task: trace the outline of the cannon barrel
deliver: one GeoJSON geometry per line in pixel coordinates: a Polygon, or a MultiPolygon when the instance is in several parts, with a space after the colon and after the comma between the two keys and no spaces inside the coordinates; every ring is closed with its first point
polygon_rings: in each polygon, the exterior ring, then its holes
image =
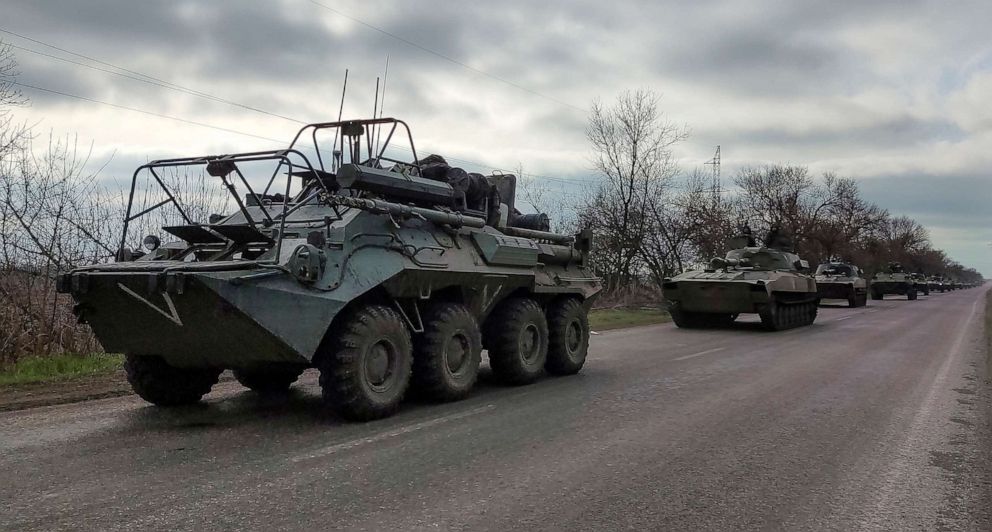
{"type": "Polygon", "coordinates": [[[368,211],[380,214],[389,214],[402,217],[418,217],[439,224],[445,224],[456,228],[464,226],[476,228],[481,228],[485,226],[485,220],[476,217],[463,215],[458,213],[452,213],[431,209],[399,204],[380,200],[365,198],[355,198],[343,196],[332,196],[329,201],[334,204],[368,211]]]}

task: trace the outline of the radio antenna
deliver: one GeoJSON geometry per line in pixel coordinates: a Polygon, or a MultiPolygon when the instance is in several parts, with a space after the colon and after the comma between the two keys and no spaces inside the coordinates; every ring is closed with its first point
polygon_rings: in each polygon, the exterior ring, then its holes
{"type": "MultiPolygon", "coordinates": [[[[372,153],[374,142],[375,133],[376,131],[374,122],[369,127],[366,137],[366,142],[367,146],[369,163],[371,163],[373,158],[373,153],[372,153]]],[[[373,105],[373,111],[372,118],[375,119],[378,107],[378,103],[380,82],[380,78],[378,76],[376,80],[375,97],[373,105]]]]}
{"type": "MultiPolygon", "coordinates": [[[[384,72],[382,80],[382,96],[379,105],[379,118],[382,118],[386,92],[386,84],[388,73],[389,55],[386,55],[384,72]]],[[[381,125],[376,124],[377,135],[376,133],[376,147],[377,161],[379,156],[380,143],[381,139],[379,132],[381,125]]],[[[373,118],[375,118],[374,114],[373,118]]]]}
{"type": "MultiPolygon", "coordinates": [[[[335,128],[335,132],[334,140],[332,144],[332,156],[333,158],[332,171],[336,172],[340,164],[343,151],[343,135],[342,138],[342,148],[339,150],[337,145],[338,135],[340,127],[335,128]]],[[[338,123],[342,120],[343,109],[347,87],[348,75],[348,68],[345,72],[341,98],[339,108],[339,113],[337,119],[338,123]]]]}

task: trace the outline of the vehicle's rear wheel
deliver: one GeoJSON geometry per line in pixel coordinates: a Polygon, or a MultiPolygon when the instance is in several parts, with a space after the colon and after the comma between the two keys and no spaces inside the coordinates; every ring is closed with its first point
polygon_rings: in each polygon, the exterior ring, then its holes
{"type": "Polygon", "coordinates": [[[180,368],[169,365],[164,359],[158,356],[143,356],[127,355],[124,364],[127,379],[135,392],[146,401],[161,406],[176,406],[196,403],[215,385],[222,370],[218,368],[180,368]]]}
{"type": "Polygon", "coordinates": [[[848,300],[848,305],[850,308],[854,308],[858,306],[859,300],[859,296],[855,293],[851,292],[853,293],[848,297],[847,302],[848,300]]]}
{"type": "Polygon", "coordinates": [[[549,373],[559,375],[569,375],[578,373],[584,364],[587,355],[589,342],[589,329],[587,313],[585,308],[577,299],[569,298],[552,304],[548,311],[549,344],[547,359],[545,367],[549,373]]]}
{"type": "Polygon", "coordinates": [[[871,299],[874,300],[882,300],[884,299],[884,295],[882,292],[878,292],[873,290],[871,293],[871,299]]]}
{"type": "Polygon", "coordinates": [[[907,295],[908,300],[916,300],[918,296],[916,290],[912,289],[908,291],[906,295],[907,295]]]}
{"type": "Polygon", "coordinates": [[[503,302],[487,320],[484,342],[489,354],[490,365],[496,378],[508,384],[525,384],[535,381],[542,373],[548,356],[548,324],[541,307],[533,300],[526,298],[512,298],[503,302]]]}
{"type": "Polygon", "coordinates": [[[238,368],[233,371],[235,378],[244,386],[261,395],[279,394],[287,392],[291,386],[299,377],[306,368],[306,365],[287,363],[267,363],[246,368],[238,368]]]}
{"type": "Polygon", "coordinates": [[[429,308],[424,315],[424,332],[416,337],[414,342],[413,383],[416,391],[431,399],[445,401],[463,398],[470,392],[477,380],[482,350],[481,333],[476,319],[465,306],[454,303],[440,303],[429,308]]]}
{"type": "Polygon", "coordinates": [[[413,355],[410,335],[402,316],[396,311],[383,305],[369,305],[353,312],[337,328],[340,332],[329,340],[328,349],[318,360],[323,399],[344,417],[351,420],[366,421],[389,416],[397,410],[409,386],[413,355]]]}

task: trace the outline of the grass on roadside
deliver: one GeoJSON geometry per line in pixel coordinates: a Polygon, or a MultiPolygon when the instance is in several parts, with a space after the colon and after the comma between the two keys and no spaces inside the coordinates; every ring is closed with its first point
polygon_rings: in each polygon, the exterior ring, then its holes
{"type": "MultiPolygon", "coordinates": [[[[93,354],[88,356],[70,355],[61,355],[46,357],[28,357],[20,360],[13,365],[0,371],[0,386],[59,381],[116,371],[122,367],[124,356],[116,354],[93,354]]],[[[602,309],[592,310],[589,315],[590,328],[595,331],[602,331],[619,328],[670,322],[669,314],[659,309],[602,309]]]]}
{"type": "Polygon", "coordinates": [[[93,354],[88,356],[70,355],[60,355],[48,357],[30,357],[22,359],[10,367],[0,371],[0,386],[63,380],[92,375],[112,372],[122,367],[124,359],[122,355],[112,354],[93,354]]]}
{"type": "Polygon", "coordinates": [[[589,314],[590,328],[594,331],[601,331],[626,327],[663,323],[670,321],[668,313],[660,309],[645,308],[647,309],[593,309],[589,314]]]}

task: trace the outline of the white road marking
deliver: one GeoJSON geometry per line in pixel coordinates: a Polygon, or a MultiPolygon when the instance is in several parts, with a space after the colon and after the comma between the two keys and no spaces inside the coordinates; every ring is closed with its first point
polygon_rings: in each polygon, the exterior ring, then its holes
{"type": "Polygon", "coordinates": [[[852,318],[854,316],[845,316],[843,317],[837,318],[833,321],[840,321],[852,318]]]}
{"type": "Polygon", "coordinates": [[[374,443],[445,423],[485,412],[495,408],[494,403],[478,408],[409,425],[390,431],[363,438],[328,446],[306,454],[296,456],[290,459],[293,463],[327,456],[343,451],[374,443]]]}
{"type": "Polygon", "coordinates": [[[680,361],[712,353],[724,350],[724,347],[720,347],[688,355],[672,359],[674,361],[680,361]]]}

